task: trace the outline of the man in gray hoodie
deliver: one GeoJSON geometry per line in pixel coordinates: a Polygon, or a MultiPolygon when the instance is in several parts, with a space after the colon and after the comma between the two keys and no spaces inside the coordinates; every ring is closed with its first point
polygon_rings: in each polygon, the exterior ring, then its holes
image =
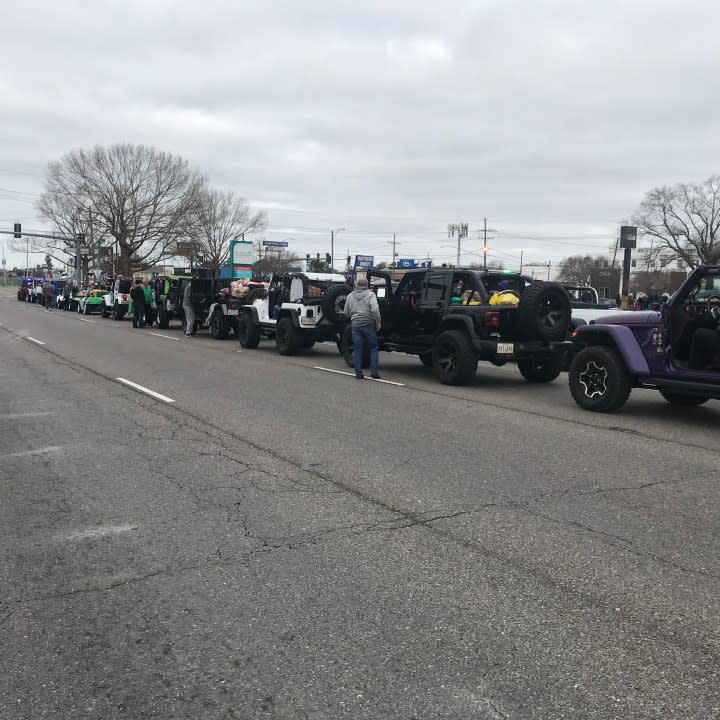
{"type": "Polygon", "coordinates": [[[369,348],[371,377],[379,380],[378,363],[378,351],[377,332],[381,326],[381,318],[376,295],[368,290],[368,280],[364,275],[357,278],[355,289],[348,295],[344,310],[351,322],[353,343],[354,350],[353,355],[355,374],[356,379],[364,379],[362,368],[362,358],[363,350],[365,343],[369,348]]]}

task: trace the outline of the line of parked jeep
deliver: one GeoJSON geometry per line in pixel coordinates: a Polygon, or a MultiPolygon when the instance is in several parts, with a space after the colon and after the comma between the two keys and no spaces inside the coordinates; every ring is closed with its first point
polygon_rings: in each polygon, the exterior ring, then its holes
{"type": "MultiPolygon", "coordinates": [[[[699,353],[696,341],[710,329],[720,337],[720,266],[697,268],[659,311],[623,312],[588,298],[570,297],[565,286],[538,282],[520,275],[459,268],[426,268],[409,270],[397,284],[388,273],[372,269],[366,271],[371,290],[376,294],[383,322],[377,338],[380,350],[415,355],[446,385],[466,385],[473,380],[480,360],[500,366],[512,360],[526,380],[533,383],[552,382],[569,365],[569,389],[578,406],[590,411],[613,412],[625,404],[633,387],[655,388],[673,405],[695,406],[720,397],[720,341],[699,353]]],[[[343,309],[352,282],[339,273],[305,273],[274,275],[269,283],[241,283],[222,278],[177,276],[161,277],[156,280],[152,315],[159,328],[167,328],[174,318],[185,328],[182,300],[187,283],[198,327],[207,328],[218,341],[234,335],[244,349],[256,349],[264,338],[274,341],[280,355],[293,355],[311,348],[318,342],[334,342],[350,368],[353,354],[352,334],[343,309]]],[[[132,311],[129,280],[119,278],[108,288],[72,294],[66,290],[58,300],[59,306],[86,314],[94,312],[119,320],[132,311]]],[[[367,352],[362,364],[370,365],[367,352]]]]}

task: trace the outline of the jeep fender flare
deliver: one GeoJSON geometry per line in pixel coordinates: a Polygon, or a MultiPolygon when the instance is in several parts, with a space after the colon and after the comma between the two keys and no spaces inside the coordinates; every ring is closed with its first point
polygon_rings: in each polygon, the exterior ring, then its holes
{"type": "Polygon", "coordinates": [[[290,317],[292,321],[294,327],[299,328],[301,327],[299,317],[297,313],[293,310],[281,310],[277,318],[278,322],[282,317],[290,317]]]}
{"type": "Polygon", "coordinates": [[[246,306],[241,306],[238,307],[239,314],[250,316],[252,320],[255,324],[260,325],[260,321],[259,316],[257,309],[254,305],[246,306]]]}
{"type": "Polygon", "coordinates": [[[650,375],[650,370],[645,357],[632,331],[629,327],[621,325],[611,325],[589,324],[580,326],[576,329],[575,346],[607,345],[613,347],[621,356],[629,372],[634,375],[650,375]]]}
{"type": "Polygon", "coordinates": [[[437,331],[437,335],[447,330],[466,330],[471,337],[475,335],[472,318],[470,316],[461,314],[447,316],[442,319],[437,331]]]}

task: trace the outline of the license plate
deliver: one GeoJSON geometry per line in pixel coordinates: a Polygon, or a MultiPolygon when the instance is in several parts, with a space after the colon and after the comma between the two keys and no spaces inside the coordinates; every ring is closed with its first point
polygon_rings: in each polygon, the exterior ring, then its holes
{"type": "Polygon", "coordinates": [[[300,319],[301,325],[314,325],[315,323],[315,318],[310,318],[304,317],[300,319]]]}
{"type": "Polygon", "coordinates": [[[230,316],[237,316],[239,312],[238,309],[228,309],[227,311],[227,315],[230,316]]]}
{"type": "Polygon", "coordinates": [[[514,351],[514,343],[497,343],[497,354],[512,355],[514,351]]]}

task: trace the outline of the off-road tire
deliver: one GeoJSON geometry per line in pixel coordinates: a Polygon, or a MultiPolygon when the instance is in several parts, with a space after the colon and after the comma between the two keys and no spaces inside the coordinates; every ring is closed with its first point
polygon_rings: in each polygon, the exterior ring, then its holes
{"type": "Polygon", "coordinates": [[[157,324],[159,329],[167,329],[169,325],[170,320],[170,316],[167,310],[161,307],[158,310],[157,324]]]}
{"type": "Polygon", "coordinates": [[[89,315],[91,314],[91,310],[89,305],[90,304],[86,303],[84,309],[84,313],[85,315],[89,315]]]}
{"type": "Polygon", "coordinates": [[[344,313],[345,302],[352,289],[349,285],[337,285],[329,288],[324,294],[321,300],[321,307],[323,314],[330,322],[341,323],[348,320],[344,313]]]}
{"type": "Polygon", "coordinates": [[[435,375],[443,384],[454,385],[467,385],[472,381],[476,373],[478,360],[470,339],[464,331],[448,330],[439,335],[434,344],[432,351],[432,365],[435,375]]]}
{"type": "Polygon", "coordinates": [[[217,311],[214,311],[209,324],[212,337],[217,340],[223,340],[227,339],[230,333],[230,328],[221,312],[217,311]]]}
{"type": "Polygon", "coordinates": [[[710,398],[706,396],[692,394],[660,388],[660,392],[664,399],[674,405],[690,407],[702,405],[707,402],[710,398]]]}
{"type": "Polygon", "coordinates": [[[244,299],[243,304],[249,305],[253,304],[256,300],[260,299],[264,299],[267,295],[267,291],[263,288],[255,288],[250,290],[244,299]]]}
{"type": "Polygon", "coordinates": [[[118,304],[116,303],[113,309],[113,318],[115,321],[119,321],[123,319],[124,315],[121,311],[118,304]]]}
{"type": "Polygon", "coordinates": [[[248,349],[255,349],[259,344],[261,337],[260,329],[253,319],[250,315],[243,314],[238,316],[236,330],[237,337],[241,347],[248,349]]]}
{"type": "Polygon", "coordinates": [[[536,361],[531,358],[522,359],[518,359],[517,364],[519,371],[526,380],[531,383],[549,383],[556,379],[562,371],[565,360],[565,353],[549,357],[536,361]]]}
{"type": "Polygon", "coordinates": [[[614,348],[607,346],[590,346],[581,350],[572,361],[569,372],[569,385],[571,394],[576,403],[585,410],[596,412],[614,412],[623,406],[629,397],[632,387],[632,379],[624,364],[623,360],[614,348]]]}
{"type": "Polygon", "coordinates": [[[530,285],[523,291],[516,313],[516,325],[518,333],[525,340],[557,341],[565,339],[571,321],[571,307],[568,294],[562,287],[549,285],[530,285]]]}
{"type": "Polygon", "coordinates": [[[110,313],[109,312],[107,305],[103,304],[101,315],[104,318],[108,318],[110,313]]]}
{"type": "MultiPolygon", "coordinates": [[[[343,332],[340,351],[347,366],[354,369],[354,358],[353,360],[354,345],[352,335],[352,326],[348,325],[343,332]]],[[[366,369],[370,367],[370,349],[364,346],[361,358],[361,365],[362,369],[366,369]]]]}
{"type": "Polygon", "coordinates": [[[302,340],[301,331],[293,325],[291,318],[286,316],[280,318],[277,323],[276,330],[276,343],[278,351],[281,355],[289,356],[296,355],[302,347],[302,340]]]}

